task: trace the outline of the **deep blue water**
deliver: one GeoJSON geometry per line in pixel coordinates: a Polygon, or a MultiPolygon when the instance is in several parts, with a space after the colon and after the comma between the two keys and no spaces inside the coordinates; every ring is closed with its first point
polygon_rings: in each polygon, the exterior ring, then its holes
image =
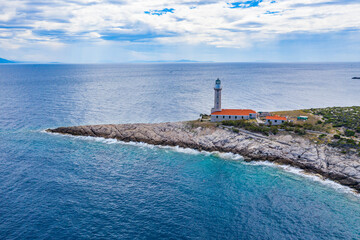
{"type": "Polygon", "coordinates": [[[360,81],[350,79],[360,75],[360,63],[324,64],[214,64],[134,64],[112,65],[0,65],[0,239],[194,239],[360,239],[360,197],[340,188],[274,167],[260,164],[246,164],[240,160],[216,155],[188,153],[169,149],[47,134],[41,131],[47,128],[71,125],[136,122],[157,122],[195,119],[201,113],[208,113],[213,102],[213,82],[218,77],[223,80],[223,107],[250,108],[257,110],[279,110],[315,107],[360,105],[360,81]]]}

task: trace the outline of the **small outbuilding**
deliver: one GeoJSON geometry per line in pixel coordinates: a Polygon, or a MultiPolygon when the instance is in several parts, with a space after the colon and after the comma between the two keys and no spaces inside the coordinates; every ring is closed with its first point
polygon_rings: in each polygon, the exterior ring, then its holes
{"type": "Polygon", "coordinates": [[[287,120],[287,118],[285,117],[281,117],[277,115],[273,116],[267,116],[266,118],[266,122],[264,122],[268,125],[280,125],[286,122],[287,120]]]}
{"type": "Polygon", "coordinates": [[[298,115],[297,120],[304,120],[304,121],[308,120],[308,116],[299,116],[298,115]]]}
{"type": "Polygon", "coordinates": [[[258,112],[258,117],[264,117],[271,116],[271,113],[269,112],[258,112]]]}

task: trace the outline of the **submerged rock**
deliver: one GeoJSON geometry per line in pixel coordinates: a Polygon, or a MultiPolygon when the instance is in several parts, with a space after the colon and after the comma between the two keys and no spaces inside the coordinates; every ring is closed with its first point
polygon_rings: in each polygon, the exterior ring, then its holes
{"type": "Polygon", "coordinates": [[[186,122],[173,122],[171,123],[141,124],[119,124],[61,127],[54,129],[47,129],[48,132],[74,135],[77,136],[88,136],[118,139],[122,141],[144,142],[150,144],[157,145],[178,146],[186,148],[209,151],[229,152],[242,155],[246,160],[266,160],[282,164],[286,164],[300,168],[312,173],[316,173],[350,187],[360,192],[360,157],[354,154],[341,154],[339,150],[326,145],[318,145],[303,137],[286,134],[267,137],[247,132],[234,133],[233,131],[214,126],[206,127],[195,127],[186,122]]]}

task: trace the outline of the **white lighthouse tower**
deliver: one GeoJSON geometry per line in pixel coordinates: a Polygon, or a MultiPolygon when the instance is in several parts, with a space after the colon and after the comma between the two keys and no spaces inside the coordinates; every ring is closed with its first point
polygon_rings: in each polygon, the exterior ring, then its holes
{"type": "Polygon", "coordinates": [[[221,86],[221,82],[219,78],[215,81],[215,85],[214,89],[215,93],[214,98],[214,106],[211,110],[211,114],[212,113],[223,110],[221,108],[221,90],[222,90],[221,86]]]}

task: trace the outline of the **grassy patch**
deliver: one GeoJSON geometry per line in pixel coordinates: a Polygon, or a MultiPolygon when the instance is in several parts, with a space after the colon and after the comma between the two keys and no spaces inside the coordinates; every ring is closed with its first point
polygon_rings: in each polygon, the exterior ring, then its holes
{"type": "Polygon", "coordinates": [[[343,127],[350,130],[356,131],[360,130],[360,107],[356,106],[352,106],[354,107],[332,107],[317,109],[310,109],[310,111],[315,115],[324,117],[325,123],[330,123],[335,127],[343,127]]]}
{"type": "Polygon", "coordinates": [[[222,121],[222,125],[226,126],[230,126],[234,127],[231,129],[241,128],[249,131],[263,134],[267,136],[270,134],[277,134],[278,132],[278,127],[276,126],[268,126],[263,124],[259,125],[255,123],[257,122],[245,120],[225,120],[227,121],[222,121]]]}
{"type": "Polygon", "coordinates": [[[294,110],[290,111],[282,111],[272,112],[272,114],[277,115],[284,117],[287,117],[287,119],[295,123],[295,124],[299,124],[308,123],[314,125],[320,120],[321,122],[321,118],[311,113],[310,110],[294,110]],[[309,119],[305,121],[303,120],[297,120],[297,116],[298,118],[300,116],[307,116],[308,118],[309,119]]]}
{"type": "Polygon", "coordinates": [[[193,120],[195,121],[188,121],[187,124],[190,128],[196,128],[200,127],[205,128],[214,128],[218,125],[215,123],[206,121],[206,122],[198,120],[193,120]]]}

